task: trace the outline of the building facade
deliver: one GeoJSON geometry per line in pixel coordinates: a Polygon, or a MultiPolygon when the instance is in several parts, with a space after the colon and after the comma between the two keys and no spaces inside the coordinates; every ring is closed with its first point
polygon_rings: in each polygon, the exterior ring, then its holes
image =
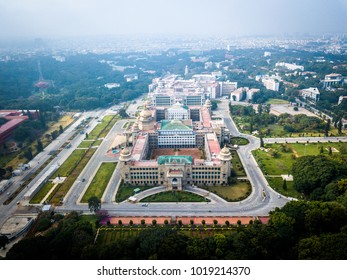
{"type": "MultiPolygon", "coordinates": [[[[230,138],[230,134],[223,124],[214,124],[211,119],[209,110],[210,103],[206,102],[205,106],[187,108],[180,107],[193,115],[196,121],[193,121],[191,117],[187,119],[167,119],[159,121],[155,120],[156,112],[157,108],[145,108],[141,113],[138,119],[131,128],[133,143],[132,147],[125,147],[120,154],[119,161],[121,172],[121,178],[126,183],[134,185],[161,185],[165,186],[170,190],[183,190],[185,186],[198,185],[222,185],[227,184],[231,171],[231,153],[227,147],[221,149],[220,146],[223,141],[230,138]],[[153,158],[153,154],[158,155],[153,158]]],[[[180,105],[176,104],[177,110],[180,105]]],[[[182,113],[182,117],[187,115],[182,113]]]]}

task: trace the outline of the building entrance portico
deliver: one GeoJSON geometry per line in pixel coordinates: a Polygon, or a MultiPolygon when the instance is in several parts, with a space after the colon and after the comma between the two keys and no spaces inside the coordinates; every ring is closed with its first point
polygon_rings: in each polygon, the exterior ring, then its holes
{"type": "Polygon", "coordinates": [[[173,190],[182,190],[182,184],[183,174],[182,170],[169,170],[167,175],[168,181],[168,189],[173,190]]]}

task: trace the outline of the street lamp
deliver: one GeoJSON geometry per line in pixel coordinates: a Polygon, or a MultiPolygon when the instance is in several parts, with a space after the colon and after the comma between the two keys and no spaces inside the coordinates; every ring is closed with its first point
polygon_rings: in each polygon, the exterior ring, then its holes
{"type": "Polygon", "coordinates": [[[306,155],[306,148],[307,144],[305,144],[304,155],[305,157],[306,155]]]}

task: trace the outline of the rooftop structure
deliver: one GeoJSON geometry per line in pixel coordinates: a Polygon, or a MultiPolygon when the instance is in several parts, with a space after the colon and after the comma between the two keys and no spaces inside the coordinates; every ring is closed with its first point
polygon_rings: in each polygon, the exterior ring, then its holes
{"type": "Polygon", "coordinates": [[[299,70],[304,71],[304,66],[302,66],[295,64],[287,63],[283,62],[279,62],[274,65],[277,67],[284,67],[290,70],[299,70]]]}
{"type": "Polygon", "coordinates": [[[311,87],[310,88],[304,89],[300,91],[302,97],[310,101],[313,101],[315,104],[320,98],[320,93],[318,89],[319,88],[315,88],[311,87]]]}
{"type": "Polygon", "coordinates": [[[216,123],[212,121],[209,110],[211,103],[208,98],[203,106],[183,106],[178,103],[169,108],[147,108],[147,105],[129,131],[132,135],[133,143],[133,148],[124,148],[120,155],[121,178],[126,183],[137,185],[164,185],[170,190],[176,189],[180,190],[189,185],[222,185],[227,183],[231,168],[231,156],[227,148],[220,149],[220,144],[231,137],[226,129],[223,122],[216,123]],[[177,118],[168,119],[173,110],[178,110],[182,117],[181,119],[177,118]]]}
{"type": "Polygon", "coordinates": [[[344,82],[344,77],[340,74],[335,73],[331,73],[331,74],[326,75],[323,81],[322,80],[323,86],[323,88],[330,88],[331,86],[342,85],[344,82]]]}

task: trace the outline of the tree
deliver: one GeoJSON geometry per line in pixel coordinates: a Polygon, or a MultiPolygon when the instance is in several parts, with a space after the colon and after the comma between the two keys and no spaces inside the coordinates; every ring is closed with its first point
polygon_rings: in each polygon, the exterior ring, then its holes
{"type": "Polygon", "coordinates": [[[229,227],[230,223],[227,219],[225,222],[225,223],[227,227],[229,227]]]}
{"type": "Polygon", "coordinates": [[[164,222],[165,225],[169,225],[167,224],[169,223],[167,219],[165,219],[164,222]]]}
{"type": "Polygon", "coordinates": [[[144,226],[145,224],[145,220],[143,218],[141,221],[141,225],[144,226]]]}
{"type": "Polygon", "coordinates": [[[6,170],[2,168],[0,168],[0,178],[4,178],[2,177],[6,174],[6,170]]]}
{"type": "Polygon", "coordinates": [[[194,220],[191,219],[190,221],[190,225],[194,225],[194,220]]]}
{"type": "Polygon", "coordinates": [[[5,248],[6,245],[9,241],[8,237],[4,235],[0,235],[0,248],[5,248]]]}
{"type": "Polygon", "coordinates": [[[342,121],[341,118],[337,125],[339,135],[340,134],[342,134],[342,121]]]}
{"type": "Polygon", "coordinates": [[[31,160],[33,157],[32,151],[31,147],[28,147],[24,153],[24,157],[28,159],[29,160],[31,160]]]}
{"type": "Polygon", "coordinates": [[[292,167],[292,172],[294,179],[294,186],[297,191],[302,192],[307,195],[311,194],[312,191],[318,188],[323,188],[339,175],[341,171],[338,163],[331,159],[322,155],[317,156],[306,156],[298,158],[294,163],[292,167]]]}
{"type": "Polygon", "coordinates": [[[59,134],[62,134],[64,130],[61,124],[59,127],[59,134]]]}
{"type": "Polygon", "coordinates": [[[40,139],[37,140],[37,146],[36,144],[37,151],[38,153],[43,151],[43,145],[40,139]]]}
{"type": "Polygon", "coordinates": [[[90,211],[96,213],[99,209],[100,211],[101,206],[101,202],[100,199],[95,196],[94,196],[88,199],[88,206],[90,210],[90,211]]]}
{"type": "Polygon", "coordinates": [[[264,147],[264,141],[262,136],[260,136],[260,147],[264,147]]]}
{"type": "Polygon", "coordinates": [[[55,140],[58,136],[58,131],[56,130],[54,130],[51,134],[52,139],[55,140]]]}
{"type": "Polygon", "coordinates": [[[324,149],[322,145],[320,147],[320,154],[323,154],[324,153],[324,149]]]}
{"type": "Polygon", "coordinates": [[[324,130],[325,137],[328,137],[329,132],[331,123],[331,121],[332,120],[328,119],[325,127],[325,132],[324,130]]]}
{"type": "Polygon", "coordinates": [[[118,220],[118,225],[121,226],[122,226],[122,220],[118,220]]]}
{"type": "Polygon", "coordinates": [[[287,190],[287,182],[285,178],[283,181],[283,190],[287,190]]]}
{"type": "Polygon", "coordinates": [[[258,114],[260,114],[261,115],[263,111],[263,108],[262,104],[259,104],[258,107],[258,114]]]}
{"type": "Polygon", "coordinates": [[[237,223],[238,226],[240,227],[242,223],[241,220],[238,220],[237,223]]]}
{"type": "Polygon", "coordinates": [[[214,219],[213,222],[214,225],[216,226],[218,223],[218,221],[214,219]]]}
{"type": "Polygon", "coordinates": [[[155,226],[156,226],[157,222],[154,218],[152,221],[152,225],[155,226]]]}
{"type": "Polygon", "coordinates": [[[134,225],[133,224],[133,220],[130,220],[129,223],[130,226],[134,225]]]}
{"type": "Polygon", "coordinates": [[[204,227],[206,223],[206,222],[207,221],[203,220],[201,222],[204,227]]]}
{"type": "Polygon", "coordinates": [[[216,110],[218,107],[217,101],[215,100],[211,100],[211,110],[216,110]]]}

